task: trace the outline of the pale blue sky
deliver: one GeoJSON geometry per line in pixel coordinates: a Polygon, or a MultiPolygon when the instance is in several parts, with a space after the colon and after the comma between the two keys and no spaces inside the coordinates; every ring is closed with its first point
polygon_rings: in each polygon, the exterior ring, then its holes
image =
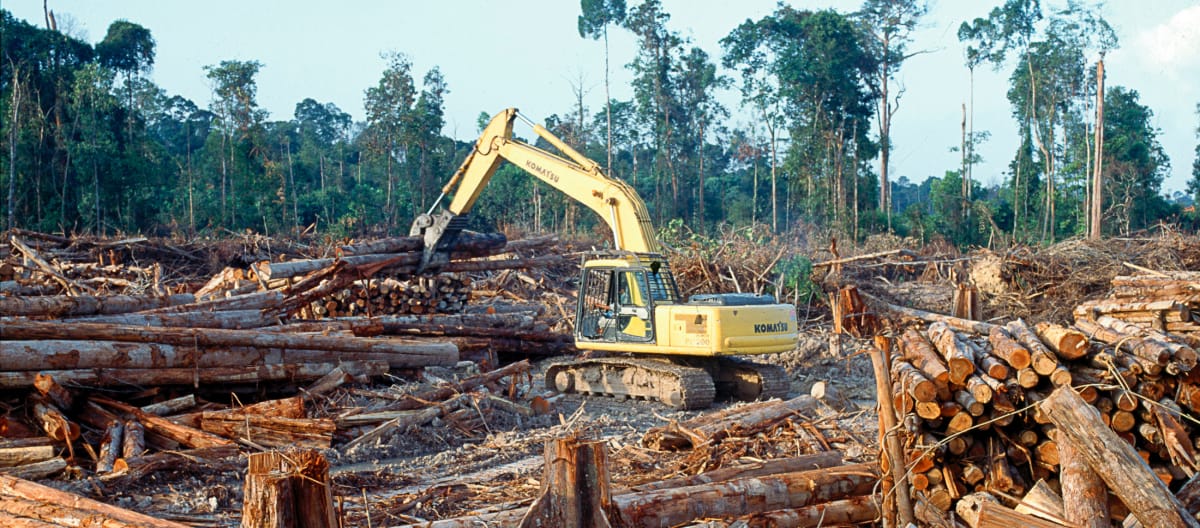
{"type": "MultiPolygon", "coordinates": [[[[257,78],[259,103],[277,120],[291,119],[295,104],[307,97],[335,104],[361,121],[363,92],[377,82],[385,64],[379,53],[393,49],[410,55],[418,78],[436,64],[449,84],[446,133],[462,139],[474,138],[477,114],[514,106],[535,120],[573,108],[573,83],[588,90],[584,103],[596,112],[603,106],[603,44],[577,36],[578,0],[301,1],[271,0],[210,0],[203,2],[148,0],[48,0],[62,30],[93,43],[101,39],[111,21],[124,18],[149,28],[158,43],[153,80],[170,93],[182,95],[205,107],[210,100],[210,88],[202,68],[227,59],[256,60],[265,65],[257,78]]],[[[1142,102],[1152,108],[1173,168],[1165,189],[1181,190],[1190,176],[1199,118],[1194,111],[1200,99],[1200,6],[1193,0],[1111,0],[1101,11],[1118,31],[1122,47],[1107,58],[1108,86],[1121,85],[1140,91],[1142,102]]],[[[985,15],[997,2],[936,0],[912,48],[931,51],[910,60],[899,75],[905,90],[893,127],[893,177],[906,176],[915,181],[958,167],[958,155],[947,150],[959,144],[961,105],[969,97],[968,78],[955,32],[963,21],[985,15]]],[[[978,149],[986,161],[974,173],[985,185],[998,182],[1016,146],[1015,127],[1005,95],[1010,64],[997,73],[987,70],[975,74],[975,129],[991,131],[992,139],[978,149]]],[[[758,19],[774,10],[777,0],[663,0],[672,27],[719,60],[719,39],[747,18],[758,19]]],[[[634,41],[627,31],[611,28],[612,97],[630,98],[628,63],[634,56],[634,41]]],[[[22,19],[42,25],[42,0],[5,0],[1,5],[22,19]]],[[[855,10],[861,1],[790,1],[797,8],[855,10]]],[[[731,126],[747,120],[737,109],[737,94],[731,91],[722,98],[732,109],[731,126]]],[[[1065,2],[1044,0],[1048,8],[1061,7],[1065,2]]]]}

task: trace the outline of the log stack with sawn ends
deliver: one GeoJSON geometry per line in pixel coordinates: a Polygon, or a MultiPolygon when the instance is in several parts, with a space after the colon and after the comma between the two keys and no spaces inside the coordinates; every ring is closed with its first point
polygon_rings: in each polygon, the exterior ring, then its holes
{"type": "Polygon", "coordinates": [[[907,328],[891,343],[893,404],[907,431],[906,475],[918,517],[928,524],[950,526],[954,510],[972,526],[995,526],[998,513],[994,500],[1053,519],[1099,527],[1128,517],[1125,524],[1194,526],[1192,518],[1167,512],[1167,521],[1155,516],[1173,500],[1193,515],[1200,510],[1195,488],[1200,487],[1200,370],[1197,366],[1197,324],[1190,312],[1200,292],[1200,273],[1178,273],[1115,278],[1112,297],[1079,305],[1072,326],[1014,320],[1003,324],[982,323],[929,314],[924,325],[907,328]],[[1159,491],[1160,507],[1144,497],[1126,495],[1131,487],[1159,491]],[[1103,464],[1129,463],[1118,470],[1103,464]],[[1109,478],[1127,479],[1119,486],[1109,478]]]}

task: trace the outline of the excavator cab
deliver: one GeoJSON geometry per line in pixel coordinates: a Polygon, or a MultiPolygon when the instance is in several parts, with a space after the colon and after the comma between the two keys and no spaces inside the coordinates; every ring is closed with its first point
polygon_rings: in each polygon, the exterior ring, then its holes
{"type": "Polygon", "coordinates": [[[678,302],[678,292],[673,278],[660,260],[651,259],[647,264],[642,258],[633,257],[625,259],[602,259],[585,262],[580,284],[581,297],[577,314],[576,339],[586,342],[607,343],[653,343],[655,339],[655,305],[678,302]]]}

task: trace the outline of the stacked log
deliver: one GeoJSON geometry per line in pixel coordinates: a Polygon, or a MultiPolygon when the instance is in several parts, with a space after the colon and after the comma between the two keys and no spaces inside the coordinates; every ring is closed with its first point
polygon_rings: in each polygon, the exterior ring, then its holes
{"type": "MultiPolygon", "coordinates": [[[[1137,457],[1157,479],[1175,490],[1200,469],[1196,453],[1200,445],[1193,416],[1200,415],[1200,371],[1192,339],[1156,325],[1143,315],[1153,309],[1161,322],[1191,310],[1177,299],[1161,299],[1149,302],[1088,302],[1078,308],[1075,324],[1069,327],[1045,323],[1031,326],[1018,319],[1002,325],[956,324],[958,332],[942,321],[905,331],[891,357],[892,398],[912,440],[905,460],[914,498],[937,512],[950,512],[960,498],[974,492],[987,492],[999,497],[1022,497],[1040,481],[1062,483],[1062,487],[1077,493],[1078,465],[1064,439],[1046,402],[1052,395],[1068,389],[1097,414],[1097,420],[1137,457]],[[1130,314],[1133,322],[1118,318],[1130,314]]],[[[1067,497],[1067,503],[1076,504],[1078,497],[1067,497]]]]}
{"type": "Polygon", "coordinates": [[[461,313],[472,292],[470,279],[460,274],[445,274],[431,277],[419,277],[403,281],[388,277],[357,282],[323,299],[313,301],[310,306],[311,313],[318,318],[335,317],[368,316],[449,313],[461,313]]]}

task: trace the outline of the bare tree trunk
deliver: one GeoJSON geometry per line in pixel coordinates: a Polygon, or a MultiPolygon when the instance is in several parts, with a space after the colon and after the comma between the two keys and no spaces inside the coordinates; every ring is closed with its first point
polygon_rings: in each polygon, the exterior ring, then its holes
{"type": "Polygon", "coordinates": [[[20,98],[19,70],[15,66],[13,70],[12,103],[12,118],[9,125],[9,175],[7,201],[7,227],[11,229],[16,227],[15,220],[15,208],[16,150],[18,134],[18,125],[20,98]]]}
{"type": "Polygon", "coordinates": [[[1092,201],[1090,205],[1089,238],[1093,240],[1099,240],[1102,236],[1102,214],[1103,192],[1102,163],[1104,134],[1103,135],[1104,111],[1104,68],[1103,57],[1097,62],[1097,89],[1095,143],[1095,161],[1091,195],[1092,201]]]}

